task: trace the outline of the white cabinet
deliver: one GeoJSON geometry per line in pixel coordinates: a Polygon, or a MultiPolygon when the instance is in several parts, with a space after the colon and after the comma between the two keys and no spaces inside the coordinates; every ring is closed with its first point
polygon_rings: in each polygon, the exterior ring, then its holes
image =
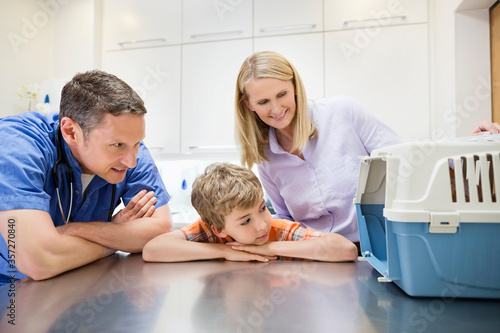
{"type": "Polygon", "coordinates": [[[143,99],[148,112],[145,117],[146,121],[146,137],[144,141],[153,154],[170,153],[179,153],[180,149],[180,80],[181,46],[176,46],[130,50],[114,52],[106,52],[103,57],[103,69],[118,76],[130,85],[143,99]]]}
{"type": "Polygon", "coordinates": [[[107,0],[103,2],[103,69],[116,74],[125,80],[143,96],[148,109],[146,142],[152,152],[162,154],[216,152],[236,152],[234,132],[234,99],[237,75],[243,60],[254,52],[266,50],[276,51],[286,56],[297,69],[303,80],[309,100],[343,94],[356,98],[407,140],[416,140],[429,137],[430,122],[427,23],[427,0],[168,0],[107,0]]]}
{"type": "Polygon", "coordinates": [[[254,0],[254,37],[301,33],[320,32],[323,30],[323,0],[254,0]]]}
{"type": "Polygon", "coordinates": [[[325,92],[327,96],[346,94],[358,100],[380,119],[391,127],[405,140],[417,140],[429,138],[429,94],[427,24],[416,24],[381,28],[376,36],[366,36],[360,40],[359,30],[348,30],[325,33],[325,92]]]}
{"type": "Polygon", "coordinates": [[[182,43],[190,43],[219,40],[247,38],[252,37],[252,0],[183,0],[182,21],[182,27],[183,31],[182,38],[182,43]]]}
{"type": "Polygon", "coordinates": [[[103,48],[105,51],[168,45],[180,44],[181,40],[181,6],[182,0],[105,0],[103,3],[103,32],[102,36],[103,40],[103,48]]]}
{"type": "Polygon", "coordinates": [[[427,21],[427,0],[328,0],[324,0],[325,31],[348,29],[353,29],[367,27],[378,27],[392,25],[399,25],[411,23],[422,23],[427,21]]]}
{"type": "Polygon", "coordinates": [[[182,80],[181,151],[185,153],[217,151],[222,151],[226,150],[235,151],[234,120],[234,104],[237,75],[243,62],[252,52],[252,39],[237,40],[183,45],[182,80]]]}
{"type": "Polygon", "coordinates": [[[288,59],[297,70],[304,83],[308,99],[318,99],[324,97],[324,62],[323,33],[312,33],[310,34],[302,34],[283,36],[254,38],[254,52],[263,51],[272,51],[280,53],[288,59]]]}

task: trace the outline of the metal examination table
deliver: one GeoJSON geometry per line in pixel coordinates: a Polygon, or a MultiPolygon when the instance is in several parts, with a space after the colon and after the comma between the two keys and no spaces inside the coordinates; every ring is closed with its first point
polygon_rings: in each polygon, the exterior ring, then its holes
{"type": "MultiPolygon", "coordinates": [[[[36,282],[26,278],[17,282],[15,326],[8,324],[9,317],[5,315],[3,305],[0,332],[236,332],[475,332],[500,332],[500,300],[458,299],[448,295],[459,294],[460,290],[447,290],[448,298],[411,298],[392,283],[377,282],[378,273],[365,261],[346,263],[330,263],[298,261],[277,261],[266,264],[251,262],[206,261],[179,263],[144,263],[140,255],[118,253],[48,280],[36,282]]],[[[6,293],[4,285],[0,291],[6,293]]]]}

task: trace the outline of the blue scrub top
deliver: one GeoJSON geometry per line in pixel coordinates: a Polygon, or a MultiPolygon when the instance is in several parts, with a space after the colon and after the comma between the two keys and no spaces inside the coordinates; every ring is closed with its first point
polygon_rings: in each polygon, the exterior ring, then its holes
{"type": "MultiPolygon", "coordinates": [[[[53,166],[57,159],[57,140],[58,114],[54,113],[47,116],[37,112],[29,112],[0,119],[0,210],[33,209],[49,212],[56,227],[65,224],[60,211],[52,173],[53,166]]],[[[82,192],[81,174],[82,170],[63,139],[63,149],[74,174],[73,195],[73,205],[71,213],[71,221],[79,222],[100,221],[106,222],[109,214],[113,186],[98,176],[94,177],[88,186],[85,197],[82,192]]],[[[166,205],[170,198],[154,162],[145,145],[141,141],[136,167],[128,170],[125,179],[116,186],[114,208],[122,202],[126,205],[141,189],[153,190],[157,199],[156,208],[166,205]]],[[[64,213],[67,217],[70,203],[70,186],[67,166],[62,164],[58,168],[59,189],[64,213]]],[[[0,236],[0,274],[22,278],[26,276],[12,266],[13,260],[9,261],[8,246],[0,236]]]]}

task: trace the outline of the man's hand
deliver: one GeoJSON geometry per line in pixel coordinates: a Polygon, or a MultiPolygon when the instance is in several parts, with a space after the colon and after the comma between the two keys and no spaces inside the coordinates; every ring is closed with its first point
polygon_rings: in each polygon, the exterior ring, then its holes
{"type": "Polygon", "coordinates": [[[122,223],[127,221],[145,217],[150,217],[154,214],[155,210],[155,206],[154,205],[157,201],[153,191],[148,192],[145,190],[141,190],[138,194],[134,196],[127,206],[121,210],[116,214],[112,217],[111,222],[116,223],[122,223]]]}

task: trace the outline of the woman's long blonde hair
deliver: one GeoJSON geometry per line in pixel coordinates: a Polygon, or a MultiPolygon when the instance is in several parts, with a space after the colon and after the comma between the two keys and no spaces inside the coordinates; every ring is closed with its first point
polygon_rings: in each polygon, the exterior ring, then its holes
{"type": "Polygon", "coordinates": [[[316,133],[316,128],[309,115],[306,94],[302,81],[298,73],[291,63],[283,56],[275,52],[263,51],[254,54],[247,58],[242,65],[237,79],[235,103],[236,115],[236,124],[237,136],[242,149],[241,163],[251,169],[254,163],[259,164],[265,160],[268,160],[265,154],[266,147],[269,145],[269,126],[262,121],[256,113],[247,108],[245,102],[248,98],[245,88],[249,81],[253,79],[268,78],[272,78],[286,81],[290,81],[294,84],[296,104],[296,112],[292,121],[292,125],[294,129],[292,151],[302,151],[309,139],[313,137],[316,133]]]}

